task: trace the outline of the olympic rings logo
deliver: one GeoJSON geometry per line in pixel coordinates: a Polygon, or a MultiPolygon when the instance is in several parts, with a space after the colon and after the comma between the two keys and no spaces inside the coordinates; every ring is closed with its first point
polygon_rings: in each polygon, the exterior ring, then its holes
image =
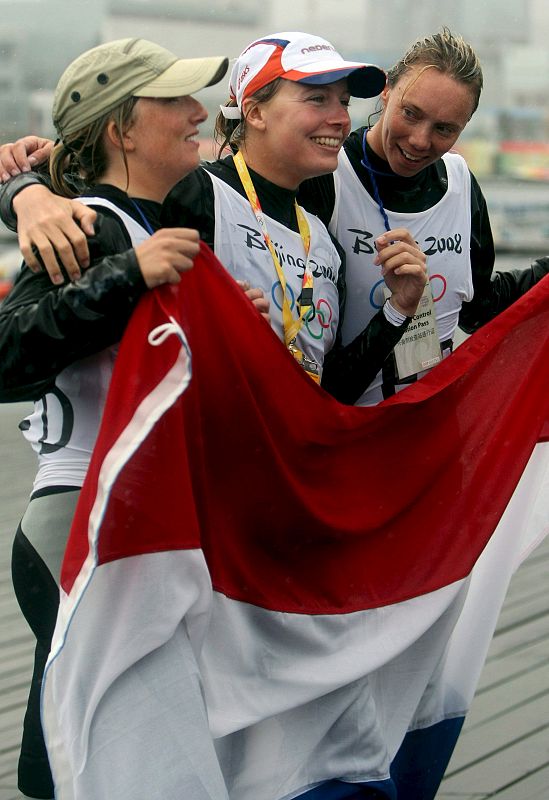
{"type": "MultiPolygon", "coordinates": [[[[441,274],[432,274],[429,278],[433,295],[433,302],[437,302],[441,300],[447,291],[447,279],[441,274]]],[[[381,279],[374,283],[370,291],[369,298],[370,305],[378,311],[383,305],[385,300],[381,287],[385,285],[384,279],[381,279]]]]}
{"type": "Polygon", "coordinates": [[[439,274],[434,274],[430,276],[430,282],[433,295],[433,301],[437,302],[445,295],[447,288],[447,283],[446,279],[443,275],[439,274]],[[437,295],[436,289],[439,282],[443,285],[442,286],[437,295]]]}
{"type": "Polygon", "coordinates": [[[385,285],[383,278],[374,284],[371,289],[369,299],[372,307],[378,310],[384,305],[385,299],[380,287],[385,285]],[[379,300],[376,297],[376,293],[378,294],[379,300]]]}
{"type": "MultiPolygon", "coordinates": [[[[325,330],[329,329],[333,318],[333,310],[328,301],[324,298],[320,298],[317,302],[315,306],[310,307],[304,318],[305,327],[311,337],[318,340],[322,339],[325,330]]],[[[274,305],[282,312],[282,288],[280,282],[278,281],[272,285],[271,295],[274,305]]],[[[295,305],[295,294],[291,287],[287,284],[286,289],[290,304],[290,308],[293,312],[295,305]]]]}

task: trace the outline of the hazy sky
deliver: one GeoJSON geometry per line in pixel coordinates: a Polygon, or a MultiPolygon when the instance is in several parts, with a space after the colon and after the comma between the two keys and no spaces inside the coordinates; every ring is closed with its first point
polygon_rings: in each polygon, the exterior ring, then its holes
{"type": "MultiPolygon", "coordinates": [[[[128,36],[142,36],[159,42],[179,54],[190,57],[223,53],[234,57],[254,38],[277,30],[306,30],[327,37],[349,58],[373,61],[386,68],[394,63],[413,40],[447,25],[470,41],[481,56],[485,74],[485,86],[475,124],[495,109],[524,105],[528,112],[546,106],[549,95],[549,2],[544,0],[359,0],[0,0],[0,141],[32,126],[46,124],[50,93],[66,65],[78,54],[101,41],[128,36]]],[[[226,84],[208,90],[212,110],[226,98],[226,84]]]]}

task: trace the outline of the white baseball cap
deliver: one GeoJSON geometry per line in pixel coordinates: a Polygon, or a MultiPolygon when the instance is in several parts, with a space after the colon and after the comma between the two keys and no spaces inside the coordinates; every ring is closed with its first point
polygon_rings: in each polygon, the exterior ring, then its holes
{"type": "Polygon", "coordinates": [[[373,97],[381,93],[386,84],[386,73],[379,67],[373,64],[345,61],[330,42],[320,37],[300,32],[282,32],[265,36],[249,45],[236,60],[232,69],[229,88],[231,99],[235,100],[240,110],[243,100],[267,84],[279,77],[300,83],[322,85],[331,83],[347,77],[350,95],[364,98],[373,97]]]}

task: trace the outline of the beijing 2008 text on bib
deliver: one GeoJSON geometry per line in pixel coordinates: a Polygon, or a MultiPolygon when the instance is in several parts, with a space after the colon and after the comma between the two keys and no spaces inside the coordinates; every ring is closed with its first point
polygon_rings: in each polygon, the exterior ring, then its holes
{"type": "MultiPolygon", "coordinates": [[[[394,353],[398,377],[401,380],[433,367],[442,360],[440,344],[436,326],[433,297],[430,284],[427,283],[415,314],[401,339],[394,348],[394,353]]],[[[385,286],[384,291],[386,298],[390,297],[391,293],[385,286]]]]}

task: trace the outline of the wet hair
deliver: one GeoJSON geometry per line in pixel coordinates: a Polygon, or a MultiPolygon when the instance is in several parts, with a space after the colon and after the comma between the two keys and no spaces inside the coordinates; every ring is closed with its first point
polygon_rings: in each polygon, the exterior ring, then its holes
{"type": "MultiPolygon", "coordinates": [[[[221,111],[217,115],[215,122],[214,137],[215,141],[218,146],[217,157],[220,159],[224,151],[228,148],[234,153],[240,148],[246,137],[246,118],[234,119],[226,119],[221,111]]],[[[277,78],[261,88],[249,97],[257,104],[263,102],[267,102],[273,98],[280,88],[282,78],[277,78]]],[[[225,104],[229,107],[236,107],[236,101],[232,99],[225,104]]]]}
{"type": "MultiPolygon", "coordinates": [[[[90,186],[98,182],[104,174],[108,166],[107,156],[103,140],[103,135],[109,121],[114,121],[120,142],[123,142],[123,134],[131,122],[134,108],[138,98],[131,97],[114,109],[84,128],[69,135],[63,140],[57,142],[50,156],[49,167],[53,190],[58,194],[71,198],[78,196],[73,184],[73,179],[83,180],[90,186]]],[[[125,149],[122,143],[122,154],[129,183],[129,171],[125,149]]]]}
{"type": "Polygon", "coordinates": [[[473,105],[472,114],[477,109],[483,84],[482,68],[478,57],[472,47],[461,36],[453,34],[446,26],[440,32],[416,41],[405,54],[387,73],[387,83],[390,88],[394,87],[400,79],[404,75],[414,66],[432,67],[447,75],[470,88],[473,105]]]}

